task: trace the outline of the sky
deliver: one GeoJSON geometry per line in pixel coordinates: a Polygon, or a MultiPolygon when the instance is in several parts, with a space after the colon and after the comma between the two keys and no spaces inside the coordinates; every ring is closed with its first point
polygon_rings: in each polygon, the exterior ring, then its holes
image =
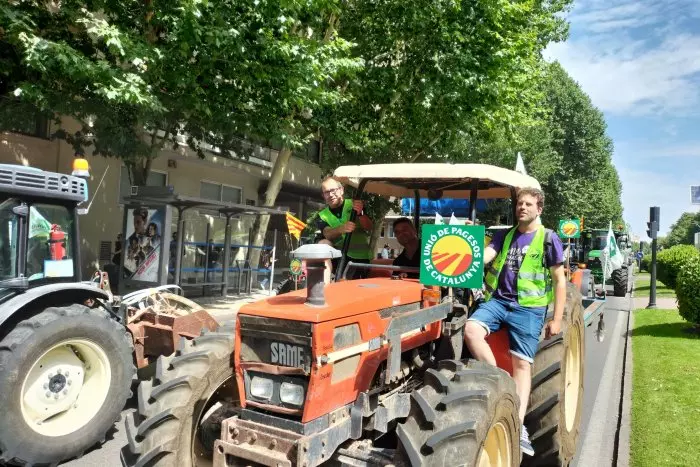
{"type": "Polygon", "coordinates": [[[664,235],[683,212],[698,212],[700,206],[690,204],[690,185],[700,185],[700,0],[576,0],[567,17],[571,27],[567,42],[551,44],[544,53],[548,60],[558,60],[604,114],[615,149],[613,159],[623,186],[622,200],[624,211],[623,216],[641,240],[648,241],[646,230],[650,206],[660,206],[660,235],[664,235]]]}

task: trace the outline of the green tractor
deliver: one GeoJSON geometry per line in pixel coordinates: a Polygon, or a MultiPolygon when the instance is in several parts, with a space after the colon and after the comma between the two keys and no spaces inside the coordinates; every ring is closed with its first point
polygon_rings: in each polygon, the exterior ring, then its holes
{"type": "MultiPolygon", "coordinates": [[[[607,247],[608,235],[608,229],[584,229],[579,240],[577,256],[580,263],[585,263],[587,268],[591,270],[597,284],[603,284],[603,269],[601,259],[601,252],[607,247]]],[[[608,284],[612,284],[614,289],[614,296],[619,297],[624,297],[628,289],[628,268],[633,262],[631,243],[628,233],[624,227],[620,226],[612,231],[616,240],[617,246],[623,256],[623,261],[621,267],[612,271],[611,277],[604,283],[608,284]]]]}

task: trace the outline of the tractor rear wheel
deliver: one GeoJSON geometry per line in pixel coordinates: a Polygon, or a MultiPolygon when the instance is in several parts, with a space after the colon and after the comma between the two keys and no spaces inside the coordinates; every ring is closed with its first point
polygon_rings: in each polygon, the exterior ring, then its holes
{"type": "Polygon", "coordinates": [[[619,297],[623,297],[626,295],[628,286],[628,268],[620,268],[613,271],[611,279],[612,279],[614,290],[614,296],[619,297]]]}
{"type": "Polygon", "coordinates": [[[534,457],[524,456],[522,466],[568,466],[575,454],[582,411],[583,393],[585,344],[582,298],[575,285],[567,283],[567,297],[561,332],[547,340],[541,340],[534,362],[530,397],[525,421],[535,452],[534,457]]]}
{"type": "Polygon", "coordinates": [[[397,465],[427,466],[467,465],[483,467],[496,465],[506,467],[514,467],[520,464],[518,401],[514,382],[506,372],[496,367],[475,360],[461,361],[448,360],[440,362],[438,369],[427,370],[424,379],[424,386],[412,393],[411,409],[406,422],[397,426],[397,434],[399,442],[397,465]]]}
{"type": "Polygon", "coordinates": [[[234,329],[222,328],[216,332],[205,332],[195,340],[181,339],[179,349],[171,356],[160,356],[157,361],[155,377],[149,381],[141,381],[138,392],[138,412],[128,414],[126,421],[126,430],[128,445],[122,448],[122,466],[158,466],[199,467],[212,465],[214,441],[220,437],[221,421],[236,414],[239,407],[235,385],[233,360],[234,329]]]}
{"type": "Polygon", "coordinates": [[[107,433],[118,419],[129,395],[135,371],[131,341],[125,328],[113,320],[103,309],[91,309],[78,303],[62,307],[51,307],[17,324],[0,342],[0,405],[3,409],[3,415],[0,419],[0,462],[23,465],[52,465],[79,455],[96,444],[103,442],[107,433]]]}

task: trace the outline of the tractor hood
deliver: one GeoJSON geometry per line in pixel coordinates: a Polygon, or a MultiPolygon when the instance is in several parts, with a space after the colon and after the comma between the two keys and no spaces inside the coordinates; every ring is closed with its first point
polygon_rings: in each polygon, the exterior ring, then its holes
{"type": "Polygon", "coordinates": [[[417,280],[393,280],[389,278],[374,278],[376,279],[351,280],[328,284],[325,288],[325,306],[314,306],[306,303],[306,290],[300,290],[278,296],[272,297],[240,307],[239,314],[317,323],[361,314],[372,311],[384,309],[411,303],[420,302],[423,287],[417,280]]]}

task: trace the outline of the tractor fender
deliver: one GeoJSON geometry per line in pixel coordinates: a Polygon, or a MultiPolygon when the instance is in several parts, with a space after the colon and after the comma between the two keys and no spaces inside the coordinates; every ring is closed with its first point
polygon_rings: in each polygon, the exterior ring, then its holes
{"type": "Polygon", "coordinates": [[[108,294],[91,283],[60,283],[48,284],[29,289],[22,293],[16,295],[0,305],[0,329],[11,318],[16,315],[20,315],[32,305],[37,304],[41,304],[47,306],[55,306],[59,304],[58,302],[66,303],[70,302],[74,303],[76,294],[83,300],[89,298],[97,298],[107,300],[111,299],[108,294]]]}

